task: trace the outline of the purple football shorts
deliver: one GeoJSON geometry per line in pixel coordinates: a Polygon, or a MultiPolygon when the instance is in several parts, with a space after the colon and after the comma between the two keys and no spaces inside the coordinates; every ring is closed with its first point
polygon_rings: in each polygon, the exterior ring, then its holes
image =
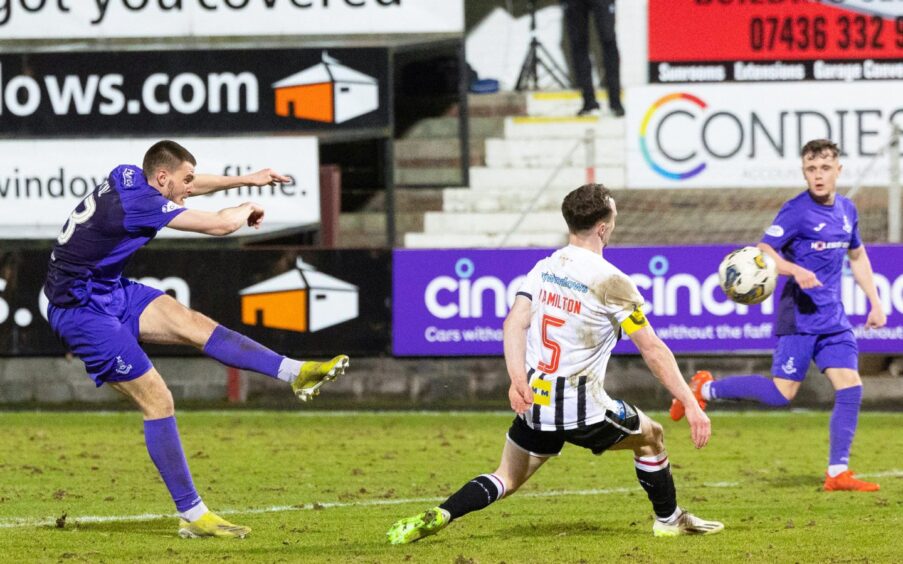
{"type": "Polygon", "coordinates": [[[93,293],[85,305],[72,308],[55,307],[52,303],[48,307],[48,319],[53,330],[69,350],[84,362],[87,372],[98,387],[107,382],[119,382],[133,380],[148,372],[153,365],[139,344],[139,317],[150,302],[164,293],[158,290],[123,278],[120,286],[108,293],[93,293]]]}
{"type": "Polygon", "coordinates": [[[797,334],[779,336],[773,359],[772,376],[800,382],[805,379],[810,361],[814,360],[818,368],[822,372],[829,368],[844,368],[858,371],[858,347],[851,329],[837,333],[821,335],[797,334]]]}

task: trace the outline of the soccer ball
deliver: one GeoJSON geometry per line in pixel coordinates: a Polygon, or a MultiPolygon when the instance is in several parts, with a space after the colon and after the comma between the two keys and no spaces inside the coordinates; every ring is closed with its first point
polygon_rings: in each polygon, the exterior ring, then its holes
{"type": "Polygon", "coordinates": [[[729,298],[735,302],[746,305],[757,304],[767,299],[774,291],[777,279],[777,266],[773,259],[756,247],[748,246],[729,253],[723,260],[719,267],[719,278],[722,289],[729,298]]]}

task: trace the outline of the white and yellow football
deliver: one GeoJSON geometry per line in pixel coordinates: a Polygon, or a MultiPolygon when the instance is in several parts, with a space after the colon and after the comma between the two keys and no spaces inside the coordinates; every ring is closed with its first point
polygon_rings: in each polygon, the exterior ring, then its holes
{"type": "Polygon", "coordinates": [[[774,291],[778,275],[776,263],[771,257],[755,247],[747,246],[731,252],[722,261],[719,267],[719,280],[724,293],[734,302],[746,305],[757,304],[767,299],[774,291]]]}

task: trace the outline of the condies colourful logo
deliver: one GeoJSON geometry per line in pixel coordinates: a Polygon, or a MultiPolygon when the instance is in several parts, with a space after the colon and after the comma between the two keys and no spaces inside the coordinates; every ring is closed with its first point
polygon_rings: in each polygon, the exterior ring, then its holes
{"type": "MultiPolygon", "coordinates": [[[[647,136],[649,125],[656,113],[666,105],[676,102],[685,101],[697,106],[703,110],[707,108],[707,104],[699,98],[686,92],[680,92],[667,95],[660,98],[651,105],[645,114],[641,123],[639,140],[641,151],[646,162],[655,172],[666,178],[679,181],[694,177],[706,169],[706,163],[701,163],[687,171],[681,172],[668,170],[654,161],[648,147],[647,136]]],[[[656,143],[660,152],[672,161],[678,163],[687,161],[695,157],[695,152],[687,157],[674,157],[669,155],[661,148],[658,137],[658,130],[669,117],[682,115],[688,117],[693,117],[690,113],[683,109],[676,109],[662,116],[656,129],[656,143]]]]}

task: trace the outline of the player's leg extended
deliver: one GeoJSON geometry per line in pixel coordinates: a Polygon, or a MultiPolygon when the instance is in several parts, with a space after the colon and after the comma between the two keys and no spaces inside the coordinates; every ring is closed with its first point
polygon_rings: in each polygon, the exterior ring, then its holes
{"type": "Polygon", "coordinates": [[[145,440],[148,452],[170,493],[181,518],[179,535],[186,536],[245,537],[251,528],[234,525],[223,520],[208,510],[195,488],[183,450],[174,414],[174,408],[172,396],[161,376],[154,368],[147,372],[134,380],[108,383],[115,389],[132,400],[142,412],[144,419],[145,440]]]}
{"type": "Polygon", "coordinates": [[[451,521],[474,511],[481,510],[517,490],[550,456],[535,456],[509,439],[504,447],[499,467],[491,474],[483,474],[472,479],[440,505],[420,514],[395,522],[386,534],[390,544],[407,544],[434,534],[446,527],[451,521]]]}
{"type": "Polygon", "coordinates": [[[749,400],[773,407],[786,407],[795,396],[806,376],[807,370],[813,356],[816,336],[812,335],[786,335],[779,337],[773,358],[772,369],[773,379],[757,375],[734,376],[723,378],[701,386],[700,392],[705,400],[749,400]]]}
{"type": "Polygon", "coordinates": [[[741,376],[731,376],[716,380],[712,380],[710,384],[701,386],[700,393],[704,401],[727,400],[742,400],[753,401],[772,407],[787,407],[795,396],[802,382],[776,376],[772,379],[759,375],[743,375],[741,376]]]}
{"type": "Polygon", "coordinates": [[[862,383],[857,371],[849,369],[829,368],[825,372],[835,389],[835,401],[830,422],[830,431],[829,464],[824,485],[825,491],[877,491],[881,488],[877,484],[856,479],[848,467],[851,448],[857,427],[862,395],[862,383]]]}
{"type": "Polygon", "coordinates": [[[722,531],[724,526],[721,522],[704,520],[681,509],[677,503],[676,493],[667,452],[664,445],[663,427],[638,410],[640,420],[639,433],[630,436],[610,447],[610,451],[628,449],[634,451],[634,462],[637,478],[652,503],[656,519],[653,525],[653,534],[658,537],[670,537],[688,534],[713,534],[722,531]]]}
{"type": "Polygon", "coordinates": [[[340,355],[326,362],[302,361],[283,356],[247,337],[218,324],[207,316],[186,307],[167,295],[162,295],[150,302],[140,315],[140,331],[142,341],[158,344],[177,344],[194,346],[225,365],[257,372],[289,383],[300,400],[306,401],[319,393],[319,388],[325,383],[343,374],[349,363],[347,355],[340,355]]]}
{"type": "MultiPolygon", "coordinates": [[[[730,376],[714,380],[708,371],[698,371],[691,380],[690,386],[703,410],[709,401],[731,400],[736,401],[740,400],[753,401],[772,407],[787,407],[793,399],[806,375],[806,371],[813,356],[817,335],[788,335],[780,337],[774,354],[772,369],[773,379],[758,375],[744,375],[730,376]]],[[[673,400],[670,412],[671,419],[677,421],[683,418],[685,411],[684,407],[678,400],[673,400]]]]}

